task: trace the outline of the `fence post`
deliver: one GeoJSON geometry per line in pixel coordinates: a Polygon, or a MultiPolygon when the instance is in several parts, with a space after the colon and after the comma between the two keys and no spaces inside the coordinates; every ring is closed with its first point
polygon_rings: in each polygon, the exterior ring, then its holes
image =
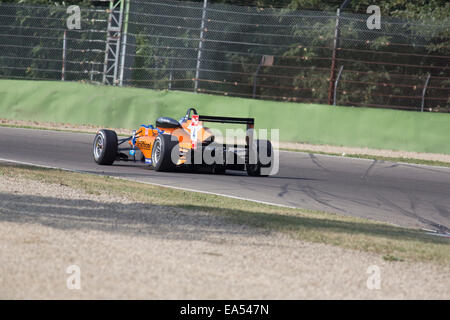
{"type": "Polygon", "coordinates": [[[426,91],[429,83],[430,77],[431,76],[430,73],[428,73],[424,86],[422,94],[421,113],[422,112],[424,111],[425,99],[426,91]]]}
{"type": "Polygon", "coordinates": [[[265,56],[262,56],[259,64],[254,75],[253,84],[253,93],[252,98],[254,99],[256,98],[256,94],[257,78],[262,65],[263,65],[264,57],[265,56]]]}
{"type": "Polygon", "coordinates": [[[171,90],[172,88],[173,72],[174,63],[174,59],[172,58],[169,60],[171,61],[170,65],[169,82],[168,86],[168,90],[171,90]]]}
{"type": "Polygon", "coordinates": [[[194,92],[197,92],[198,88],[198,81],[200,72],[200,68],[202,55],[203,44],[205,23],[208,0],[204,0],[203,7],[202,15],[201,28],[199,44],[198,49],[197,61],[195,79],[194,88],[194,92]]]}
{"type": "Polygon", "coordinates": [[[126,52],[127,40],[128,22],[129,18],[129,14],[130,0],[124,0],[126,3],[125,14],[125,18],[123,26],[123,31],[122,36],[123,34],[122,45],[121,60],[120,65],[119,86],[123,86],[124,69],[126,52]]]}
{"type": "Polygon", "coordinates": [[[62,73],[61,80],[64,81],[65,81],[65,73],[66,55],[66,34],[67,30],[64,30],[63,37],[63,43],[62,60],[62,73]]]}
{"type": "Polygon", "coordinates": [[[332,56],[331,70],[329,86],[328,95],[328,104],[331,105],[333,104],[333,99],[334,85],[336,74],[335,70],[336,66],[336,56],[339,39],[340,27],[340,10],[338,7],[337,11],[335,29],[334,34],[334,38],[332,56]]]}
{"type": "Polygon", "coordinates": [[[271,66],[273,65],[274,61],[274,56],[270,55],[262,55],[254,76],[253,83],[253,99],[256,98],[256,94],[257,80],[261,67],[266,66],[270,67],[271,66]]]}
{"type": "Polygon", "coordinates": [[[333,101],[333,105],[336,106],[337,100],[337,89],[340,78],[343,70],[344,66],[342,65],[339,70],[336,80],[334,84],[334,90],[333,101]]]}
{"type": "Polygon", "coordinates": [[[90,80],[92,84],[93,80],[94,66],[92,62],[91,63],[90,80]]]}

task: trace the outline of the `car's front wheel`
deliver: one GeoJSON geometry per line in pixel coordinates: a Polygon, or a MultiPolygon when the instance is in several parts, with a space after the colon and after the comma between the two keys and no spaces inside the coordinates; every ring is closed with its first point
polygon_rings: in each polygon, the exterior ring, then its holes
{"type": "Polygon", "coordinates": [[[118,140],[116,132],[111,130],[102,129],[98,131],[94,139],[93,148],[93,153],[94,159],[97,164],[104,165],[112,165],[116,158],[118,153],[118,140]]]}
{"type": "Polygon", "coordinates": [[[179,154],[178,150],[178,140],[173,141],[171,135],[159,134],[156,138],[153,145],[152,150],[152,167],[157,171],[169,171],[174,170],[176,166],[178,161],[179,154]]]}

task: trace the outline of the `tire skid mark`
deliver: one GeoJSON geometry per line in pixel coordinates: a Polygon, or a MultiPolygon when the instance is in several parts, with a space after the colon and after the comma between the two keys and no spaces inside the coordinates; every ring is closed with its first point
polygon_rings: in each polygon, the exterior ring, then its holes
{"type": "Polygon", "coordinates": [[[396,210],[404,215],[417,220],[420,222],[436,229],[436,231],[443,233],[450,233],[450,229],[447,227],[438,223],[432,221],[425,218],[421,217],[413,211],[409,211],[401,207],[388,199],[387,199],[379,194],[377,194],[377,198],[381,201],[386,205],[396,210]]]}
{"type": "Polygon", "coordinates": [[[377,160],[373,160],[373,161],[366,171],[362,178],[363,180],[367,180],[368,177],[374,167],[378,162],[377,160]]]}
{"type": "MultiPolygon", "coordinates": [[[[353,198],[342,195],[343,194],[339,195],[333,193],[321,190],[319,191],[321,193],[337,199],[348,201],[355,204],[364,206],[369,208],[373,208],[375,207],[371,204],[369,204],[367,200],[361,200],[353,199],[353,198]]],[[[302,186],[298,186],[301,188],[302,188],[302,186]]]]}
{"type": "Polygon", "coordinates": [[[310,153],[309,156],[313,163],[318,167],[323,170],[327,172],[331,172],[330,170],[321,164],[315,155],[310,153]]]}
{"type": "Polygon", "coordinates": [[[438,214],[444,218],[449,219],[450,217],[450,211],[445,207],[441,205],[437,204],[433,204],[433,207],[437,210],[438,214]]]}
{"type": "Polygon", "coordinates": [[[332,201],[332,200],[328,200],[320,199],[320,196],[316,193],[318,192],[322,192],[322,191],[315,189],[309,186],[304,186],[302,189],[303,193],[304,193],[312,199],[317,202],[323,205],[334,209],[343,212],[347,212],[346,210],[329,204],[330,201],[332,201]]]}
{"type": "Polygon", "coordinates": [[[288,188],[290,184],[288,182],[287,184],[280,186],[281,191],[278,193],[278,197],[285,197],[283,196],[289,192],[288,188]]]}
{"type": "Polygon", "coordinates": [[[416,208],[416,199],[411,192],[410,194],[409,192],[408,197],[410,201],[410,205],[412,212],[417,215],[416,208]]]}

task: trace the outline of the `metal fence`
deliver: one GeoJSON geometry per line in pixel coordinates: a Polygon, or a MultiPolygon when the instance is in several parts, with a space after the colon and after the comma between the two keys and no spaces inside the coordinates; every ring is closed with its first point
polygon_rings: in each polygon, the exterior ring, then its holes
{"type": "Polygon", "coordinates": [[[362,106],[443,112],[450,112],[450,24],[448,20],[435,24],[382,17],[381,29],[369,30],[366,24],[368,15],[346,13],[307,11],[236,6],[203,2],[147,0],[96,1],[106,6],[81,7],[81,30],[67,30],[66,23],[68,15],[66,6],[42,6],[23,4],[0,3],[0,78],[84,81],[159,89],[180,90],[232,96],[287,101],[327,103],[350,106],[362,106]]]}

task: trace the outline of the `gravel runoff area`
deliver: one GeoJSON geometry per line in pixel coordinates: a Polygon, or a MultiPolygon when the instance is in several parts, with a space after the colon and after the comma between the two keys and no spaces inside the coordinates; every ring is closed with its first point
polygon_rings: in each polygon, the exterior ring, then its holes
{"type": "Polygon", "coordinates": [[[376,255],[325,245],[308,243],[294,239],[282,234],[235,224],[206,212],[198,212],[177,208],[157,206],[146,203],[133,203],[124,198],[103,194],[88,194],[61,184],[48,184],[21,177],[0,176],[0,299],[76,299],[80,298],[109,299],[315,299],[343,298],[354,299],[450,299],[450,269],[428,263],[386,261],[376,255]],[[74,265],[80,268],[80,289],[67,289],[67,268],[74,265]],[[376,274],[379,269],[379,290],[376,274]]]}
{"type": "MultiPolygon", "coordinates": [[[[450,155],[446,154],[423,153],[415,152],[371,149],[367,148],[348,147],[324,145],[316,145],[304,143],[280,142],[279,144],[279,148],[301,151],[316,152],[321,152],[344,155],[363,155],[384,157],[391,158],[397,158],[414,159],[432,161],[436,161],[450,163],[450,155]]],[[[0,125],[26,126],[58,130],[71,130],[95,133],[101,128],[96,126],[80,125],[66,124],[45,122],[27,121],[0,119],[0,125]]],[[[121,129],[111,128],[119,134],[130,135],[132,130],[126,129],[121,129]]]]}

